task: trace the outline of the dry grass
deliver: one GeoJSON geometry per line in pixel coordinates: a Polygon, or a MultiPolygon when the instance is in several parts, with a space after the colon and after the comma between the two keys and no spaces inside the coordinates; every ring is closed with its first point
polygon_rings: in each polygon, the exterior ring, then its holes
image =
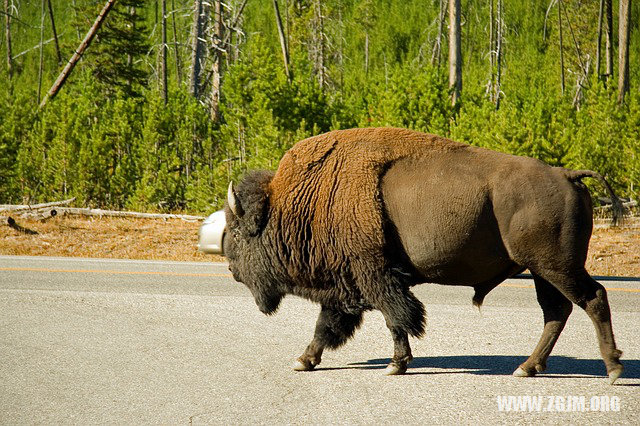
{"type": "Polygon", "coordinates": [[[206,255],[198,251],[196,247],[200,222],[189,222],[177,219],[167,220],[116,218],[89,218],[68,216],[64,217],[57,216],[45,222],[22,219],[17,220],[21,226],[36,231],[38,235],[28,235],[19,232],[5,225],[0,226],[0,254],[12,255],[59,256],[130,259],[193,261],[217,261],[223,258],[219,256],[206,255]]]}
{"type": "Polygon", "coordinates": [[[629,276],[636,277],[640,277],[640,228],[612,228],[608,229],[595,229],[591,239],[587,262],[587,270],[594,275],[629,276]]]}
{"type": "MultiPolygon", "coordinates": [[[[219,261],[224,259],[220,256],[206,255],[197,251],[196,247],[200,222],[188,222],[180,220],[165,220],[109,218],[62,217],[58,216],[45,222],[22,219],[17,220],[21,226],[38,232],[38,235],[26,235],[15,230],[4,224],[0,225],[0,254],[9,255],[62,256],[189,261],[219,261]]],[[[593,275],[640,276],[640,228],[616,228],[614,229],[596,229],[591,241],[587,268],[593,275]]]]}

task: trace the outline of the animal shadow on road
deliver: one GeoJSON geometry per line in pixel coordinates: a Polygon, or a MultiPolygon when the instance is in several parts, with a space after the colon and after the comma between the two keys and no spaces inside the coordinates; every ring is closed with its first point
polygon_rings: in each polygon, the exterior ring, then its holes
{"type": "MultiPolygon", "coordinates": [[[[458,356],[424,357],[415,357],[411,363],[406,374],[442,374],[461,373],[481,375],[511,375],[516,368],[528,358],[524,356],[494,355],[458,356]],[[445,371],[415,371],[419,369],[441,369],[445,371]],[[446,371],[447,370],[460,370],[458,371],[446,371]]],[[[602,359],[580,359],[564,356],[550,356],[547,363],[547,370],[538,377],[560,377],[564,376],[573,378],[580,377],[589,378],[607,375],[602,359]]],[[[372,359],[365,362],[350,363],[351,368],[368,369],[384,369],[390,362],[390,358],[372,359]]],[[[622,377],[627,378],[640,379],[640,360],[622,360],[625,370],[622,377]]]]}

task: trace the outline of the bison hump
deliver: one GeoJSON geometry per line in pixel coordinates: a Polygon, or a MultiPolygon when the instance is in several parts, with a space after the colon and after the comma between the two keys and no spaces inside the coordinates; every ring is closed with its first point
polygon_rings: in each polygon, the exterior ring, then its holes
{"type": "Polygon", "coordinates": [[[310,263],[312,268],[321,265],[335,267],[331,262],[339,262],[346,258],[381,258],[384,247],[383,213],[384,209],[379,190],[381,177],[390,164],[399,159],[413,156],[420,157],[460,149],[467,146],[437,136],[403,129],[385,128],[367,128],[335,131],[303,140],[298,143],[285,154],[271,183],[272,214],[276,214],[284,235],[284,243],[291,248],[294,256],[299,254],[302,262],[310,263]]]}

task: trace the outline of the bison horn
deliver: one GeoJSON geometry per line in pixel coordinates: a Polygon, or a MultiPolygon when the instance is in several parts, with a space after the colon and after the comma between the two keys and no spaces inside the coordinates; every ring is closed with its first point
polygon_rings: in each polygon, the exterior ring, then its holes
{"type": "Polygon", "coordinates": [[[233,214],[237,216],[236,196],[235,195],[233,188],[233,182],[230,182],[228,189],[227,200],[228,205],[233,214]]]}

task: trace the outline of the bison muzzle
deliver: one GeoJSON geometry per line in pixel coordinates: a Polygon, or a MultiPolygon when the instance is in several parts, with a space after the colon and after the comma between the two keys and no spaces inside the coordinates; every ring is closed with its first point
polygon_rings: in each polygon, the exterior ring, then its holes
{"type": "Polygon", "coordinates": [[[403,374],[412,358],[408,336],[422,337],[425,327],[425,308],[409,289],[419,283],[433,283],[474,287],[473,305],[480,306],[485,296],[504,280],[529,268],[545,320],[542,335],[531,356],[515,370],[514,376],[532,376],[545,369],[547,359],[575,304],[584,309],[595,324],[600,350],[612,384],[623,372],[613,334],[606,290],[588,274],[584,267],[592,228],[592,202],[581,178],[596,177],[606,188],[618,208],[620,204],[608,183],[598,173],[552,167],[532,158],[509,155],[463,144],[433,135],[395,128],[373,128],[335,131],[300,141],[284,155],[276,172],[260,171],[250,172],[236,187],[230,185],[226,209],[228,265],[235,279],[248,286],[261,312],[274,314],[284,296],[292,294],[322,305],[312,341],[297,361],[295,369],[309,371],[320,363],[324,348],[335,349],[344,344],[360,326],[365,310],[380,309],[394,341],[394,355],[385,373],[403,374]]]}

